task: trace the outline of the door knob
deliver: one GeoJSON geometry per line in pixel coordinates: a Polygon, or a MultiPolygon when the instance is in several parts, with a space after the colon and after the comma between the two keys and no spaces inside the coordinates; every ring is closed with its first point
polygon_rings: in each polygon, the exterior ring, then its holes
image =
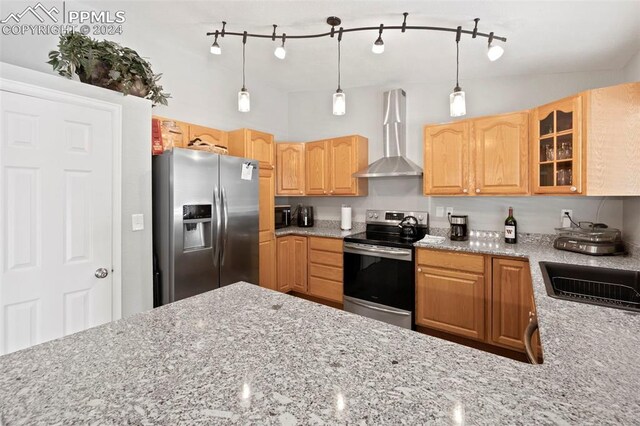
{"type": "Polygon", "coordinates": [[[479,188],[475,190],[476,193],[480,193],[481,191],[479,188]]]}
{"type": "Polygon", "coordinates": [[[466,189],[463,189],[463,193],[468,193],[468,189],[464,188],[466,189]]]}
{"type": "Polygon", "coordinates": [[[102,279],[107,277],[109,272],[108,271],[106,268],[98,268],[95,272],[95,277],[98,278],[102,279]]]}
{"type": "Polygon", "coordinates": [[[576,192],[577,190],[578,189],[574,186],[571,186],[570,189],[571,192],[576,192]]]}
{"type": "Polygon", "coordinates": [[[418,272],[422,272],[422,268],[418,268],[417,270],[418,272]]]}

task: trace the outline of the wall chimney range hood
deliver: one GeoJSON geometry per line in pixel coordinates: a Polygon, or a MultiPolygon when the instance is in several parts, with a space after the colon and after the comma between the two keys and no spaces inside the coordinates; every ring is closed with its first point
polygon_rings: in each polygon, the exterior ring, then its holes
{"type": "Polygon", "coordinates": [[[379,177],[389,177],[420,176],[424,173],[420,167],[406,157],[406,94],[404,90],[400,89],[384,92],[383,134],[383,141],[384,157],[369,165],[368,167],[353,174],[354,177],[362,178],[379,177]]]}

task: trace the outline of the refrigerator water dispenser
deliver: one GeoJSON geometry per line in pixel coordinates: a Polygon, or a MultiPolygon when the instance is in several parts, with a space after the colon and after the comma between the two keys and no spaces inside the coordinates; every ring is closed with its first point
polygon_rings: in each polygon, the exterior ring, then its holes
{"type": "Polygon", "coordinates": [[[209,248],[211,247],[211,236],[212,228],[211,205],[183,205],[183,245],[184,251],[190,251],[209,248]]]}

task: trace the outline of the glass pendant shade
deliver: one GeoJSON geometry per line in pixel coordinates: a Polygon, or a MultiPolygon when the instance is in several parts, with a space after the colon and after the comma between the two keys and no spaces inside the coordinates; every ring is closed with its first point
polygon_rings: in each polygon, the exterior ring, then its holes
{"type": "Polygon", "coordinates": [[[243,87],[238,93],[238,111],[241,112],[249,112],[250,110],[250,95],[248,91],[243,87]]]}
{"type": "Polygon", "coordinates": [[[283,43],[282,45],[277,47],[274,52],[274,55],[279,59],[285,59],[286,55],[286,50],[283,43]]]}
{"type": "Polygon", "coordinates": [[[490,60],[491,61],[495,61],[500,58],[503,54],[504,50],[501,46],[490,43],[488,47],[487,55],[490,60]]]}
{"type": "Polygon", "coordinates": [[[458,117],[466,115],[465,93],[460,87],[456,87],[450,95],[450,117],[458,117]]]}
{"type": "Polygon", "coordinates": [[[384,43],[380,36],[374,43],[372,47],[372,52],[375,54],[380,54],[384,52],[384,43]]]}
{"type": "Polygon", "coordinates": [[[212,54],[219,55],[221,54],[221,49],[216,40],[211,46],[210,51],[212,54]]]}
{"type": "Polygon", "coordinates": [[[346,97],[342,90],[338,89],[333,95],[333,114],[338,116],[345,115],[346,111],[346,97]]]}

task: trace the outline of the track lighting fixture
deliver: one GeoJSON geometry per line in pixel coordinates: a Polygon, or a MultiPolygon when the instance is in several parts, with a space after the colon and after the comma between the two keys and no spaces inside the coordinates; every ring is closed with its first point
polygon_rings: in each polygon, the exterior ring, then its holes
{"type": "MultiPolygon", "coordinates": [[[[378,31],[378,36],[372,46],[372,53],[381,54],[385,49],[382,33],[384,29],[389,30],[400,30],[403,34],[408,30],[451,32],[456,32],[456,85],[450,96],[450,113],[453,118],[466,115],[465,94],[460,87],[458,79],[459,73],[459,44],[462,34],[470,35],[472,39],[481,38],[488,39],[487,55],[492,62],[498,59],[504,54],[504,48],[495,41],[506,42],[506,37],[495,36],[493,32],[487,33],[479,32],[478,27],[479,17],[473,20],[475,24],[472,30],[463,30],[461,26],[453,28],[430,26],[423,26],[407,25],[407,19],[408,13],[404,12],[402,24],[398,25],[385,26],[381,23],[378,27],[366,26],[362,27],[346,28],[341,27],[337,30],[341,23],[341,19],[334,16],[327,17],[326,23],[331,27],[330,31],[314,34],[288,35],[289,39],[315,39],[327,37],[334,38],[338,32],[338,87],[333,96],[333,115],[342,115],[346,114],[346,97],[340,86],[341,58],[340,51],[341,41],[343,33],[370,31],[378,31]]],[[[285,33],[277,35],[277,25],[273,25],[273,34],[262,34],[242,32],[226,32],[226,22],[222,20],[222,28],[213,32],[208,32],[206,36],[215,36],[214,42],[211,46],[211,54],[221,55],[221,49],[218,43],[218,37],[233,36],[243,36],[243,85],[241,90],[238,94],[238,110],[245,112],[250,111],[250,103],[249,94],[245,86],[245,45],[248,37],[265,39],[270,38],[274,42],[280,37],[282,41],[280,45],[275,48],[274,55],[280,59],[285,59],[286,55],[285,41],[287,37],[285,33]]]]}
{"type": "Polygon", "coordinates": [[[213,43],[211,46],[210,51],[211,53],[216,55],[220,55],[222,52],[217,40],[218,40],[218,37],[219,33],[217,30],[215,33],[215,38],[213,43]]]}
{"type": "Polygon", "coordinates": [[[461,27],[458,27],[456,37],[456,85],[453,91],[450,95],[450,117],[457,117],[464,116],[466,112],[465,92],[461,88],[459,84],[458,78],[459,72],[459,43],[461,35],[461,27]]]}
{"type": "Polygon", "coordinates": [[[501,57],[503,55],[504,51],[503,47],[494,43],[494,34],[492,31],[489,36],[488,43],[488,48],[487,55],[490,60],[491,61],[495,61],[501,57]]]}
{"type": "Polygon", "coordinates": [[[250,95],[248,91],[245,86],[245,56],[246,44],[247,36],[246,38],[246,31],[243,40],[242,63],[242,89],[238,93],[238,112],[250,112],[250,95]]]}
{"type": "Polygon", "coordinates": [[[372,47],[372,52],[375,54],[380,54],[384,52],[384,43],[382,39],[383,24],[381,24],[380,27],[379,31],[379,35],[372,47]]]}
{"type": "Polygon", "coordinates": [[[278,59],[285,59],[286,55],[286,50],[284,44],[285,44],[286,34],[283,33],[282,38],[282,44],[275,49],[274,54],[278,59]]]}
{"type": "Polygon", "coordinates": [[[341,81],[341,45],[342,29],[341,27],[337,45],[338,49],[338,86],[336,91],[333,95],[333,114],[338,116],[345,115],[346,111],[346,96],[343,92],[340,85],[341,81]]]}

